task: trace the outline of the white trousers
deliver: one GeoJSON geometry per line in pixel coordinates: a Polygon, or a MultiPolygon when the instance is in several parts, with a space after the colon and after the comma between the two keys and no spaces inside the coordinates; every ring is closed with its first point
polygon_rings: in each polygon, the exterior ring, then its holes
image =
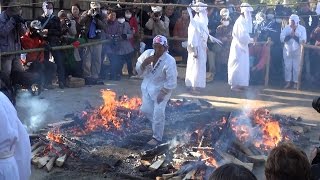
{"type": "Polygon", "coordinates": [[[142,94],[142,105],[140,109],[143,114],[152,122],[153,138],[154,138],[159,141],[162,141],[163,134],[164,130],[165,122],[165,109],[170,96],[170,94],[166,95],[165,99],[160,103],[159,104],[155,101],[157,100],[152,100],[151,96],[148,93],[144,92],[142,94]]]}
{"type": "Polygon", "coordinates": [[[290,52],[288,55],[285,49],[284,50],[283,55],[284,61],[285,79],[286,82],[291,82],[298,83],[298,75],[300,68],[300,64],[301,56],[300,49],[293,52],[290,52]]]}
{"type": "Polygon", "coordinates": [[[20,180],[19,175],[18,167],[15,159],[13,158],[15,157],[9,157],[11,158],[1,159],[0,160],[0,180],[20,180]]]}

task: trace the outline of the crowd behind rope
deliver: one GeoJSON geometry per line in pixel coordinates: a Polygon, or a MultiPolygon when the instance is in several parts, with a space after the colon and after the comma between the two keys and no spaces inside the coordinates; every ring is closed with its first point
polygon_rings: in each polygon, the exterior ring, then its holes
{"type": "MultiPolygon", "coordinates": [[[[54,88],[55,81],[60,88],[66,87],[66,78],[69,76],[85,78],[86,84],[101,84],[105,79],[118,81],[124,77],[122,69],[126,63],[129,78],[136,75],[134,68],[137,57],[146,49],[152,49],[152,39],[142,38],[140,34],[153,36],[159,34],[168,37],[188,38],[188,28],[190,21],[187,8],[170,6],[142,6],[113,4],[109,5],[91,1],[89,9],[84,10],[78,4],[74,4],[70,7],[71,11],[61,10],[57,12],[53,11],[54,4],[48,0],[42,4],[43,14],[35,20],[27,22],[21,17],[22,10],[14,0],[4,5],[8,7],[1,13],[0,22],[1,35],[0,36],[1,52],[45,47],[45,51],[28,53],[20,56],[14,55],[2,56],[1,71],[2,81],[29,87],[33,84],[38,84],[40,88],[54,88]],[[77,48],[79,44],[99,41],[106,39],[111,41],[108,43],[81,48],[77,48]],[[76,49],[60,50],[52,51],[50,47],[73,44],[76,49]]],[[[306,43],[318,46],[320,45],[319,7],[312,12],[309,3],[299,4],[297,10],[281,4],[273,7],[260,7],[252,13],[254,26],[251,35],[257,42],[268,42],[264,44],[251,44],[249,48],[250,52],[250,85],[256,85],[263,84],[266,64],[270,54],[270,84],[283,85],[288,88],[297,86],[297,74],[300,62],[297,58],[300,54],[290,54],[285,47],[287,43],[295,44],[297,48],[301,42],[296,38],[297,46],[294,41],[286,39],[286,33],[291,33],[285,28],[290,23],[289,16],[296,13],[299,29],[306,29],[306,43]]],[[[223,5],[228,8],[207,7],[208,23],[209,34],[223,41],[222,45],[208,41],[207,46],[207,82],[217,79],[222,81],[227,79],[227,70],[228,56],[232,39],[232,32],[233,24],[240,14],[239,9],[223,0],[214,0],[214,5],[223,5]]],[[[306,61],[302,77],[312,84],[319,84],[318,60],[320,53],[316,50],[306,50],[304,55],[306,61]]],[[[169,53],[178,59],[177,63],[186,63],[188,55],[187,46],[187,41],[177,40],[170,40],[169,45],[169,53]]],[[[192,1],[159,0],[154,3],[173,3],[190,4],[192,1]]],[[[133,1],[140,4],[141,0],[135,0],[133,1]]]]}

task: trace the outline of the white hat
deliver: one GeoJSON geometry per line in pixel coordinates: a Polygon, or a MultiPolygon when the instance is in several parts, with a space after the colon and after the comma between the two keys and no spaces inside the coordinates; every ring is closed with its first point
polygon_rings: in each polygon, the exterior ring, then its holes
{"type": "Polygon", "coordinates": [[[157,43],[162,45],[166,47],[168,47],[168,42],[166,37],[161,35],[158,35],[154,37],[153,40],[153,44],[156,44],[157,43]]]}
{"type": "Polygon", "coordinates": [[[93,9],[100,9],[101,6],[99,2],[91,1],[90,4],[90,8],[93,9]]]}
{"type": "Polygon", "coordinates": [[[224,8],[220,10],[220,16],[223,17],[229,17],[229,10],[225,8],[224,8]]]}
{"type": "Polygon", "coordinates": [[[161,12],[162,11],[162,7],[160,6],[151,6],[151,10],[155,13],[157,12],[161,12]]]}
{"type": "Polygon", "coordinates": [[[289,18],[289,19],[294,21],[296,23],[294,24],[298,24],[300,20],[298,15],[294,14],[292,14],[289,18]]]}
{"type": "Polygon", "coordinates": [[[241,13],[248,12],[249,11],[250,12],[254,11],[253,10],[252,6],[248,3],[243,3],[240,5],[241,13]]]}
{"type": "Polygon", "coordinates": [[[194,11],[198,13],[199,12],[201,12],[207,9],[207,4],[200,2],[196,2],[195,5],[194,3],[192,7],[191,7],[194,11]]]}

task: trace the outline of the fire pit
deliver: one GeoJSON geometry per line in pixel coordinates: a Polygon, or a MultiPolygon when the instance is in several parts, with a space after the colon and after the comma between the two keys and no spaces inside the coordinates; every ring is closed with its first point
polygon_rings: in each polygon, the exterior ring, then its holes
{"type": "Polygon", "coordinates": [[[68,120],[48,125],[49,128],[32,139],[32,163],[39,168],[44,168],[50,172],[54,167],[63,168],[74,171],[83,171],[103,173],[114,176],[132,179],[154,178],[159,177],[166,179],[174,178],[199,179],[208,179],[209,175],[219,166],[225,163],[230,162],[242,165],[253,171],[255,164],[265,162],[268,152],[282,141],[303,142],[307,140],[303,133],[312,125],[289,117],[271,114],[268,110],[262,109],[234,112],[217,111],[206,100],[193,99],[170,100],[167,108],[166,127],[163,144],[151,149],[144,149],[146,141],[152,137],[149,121],[138,111],[142,101],[138,98],[130,98],[126,96],[117,97],[115,93],[109,90],[102,90],[102,97],[105,103],[97,108],[89,106],[83,111],[68,116],[68,120]]]}

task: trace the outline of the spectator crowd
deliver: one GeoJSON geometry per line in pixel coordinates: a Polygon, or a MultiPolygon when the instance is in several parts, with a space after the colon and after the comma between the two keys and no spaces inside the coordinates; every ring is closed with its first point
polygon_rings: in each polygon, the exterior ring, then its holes
{"type": "MultiPolygon", "coordinates": [[[[164,6],[157,6],[113,4],[104,4],[97,2],[90,2],[89,9],[84,10],[77,4],[73,4],[70,8],[70,12],[66,10],[56,11],[53,1],[44,1],[42,5],[43,14],[34,20],[26,21],[21,16],[22,10],[17,1],[9,1],[0,15],[0,48],[1,52],[38,48],[45,48],[44,51],[31,52],[24,54],[3,56],[1,60],[1,81],[28,87],[32,87],[35,83],[40,88],[54,88],[54,82],[61,88],[65,88],[67,78],[71,76],[85,79],[85,84],[100,84],[105,80],[113,80],[118,81],[124,77],[122,68],[126,65],[129,78],[136,75],[134,68],[137,57],[146,49],[152,49],[152,39],[147,36],[163,35],[169,38],[169,53],[175,57],[177,63],[186,64],[188,56],[187,40],[190,18],[186,7],[174,6],[172,4],[191,4],[191,0],[156,0],[151,2],[168,4],[164,6]],[[54,46],[73,45],[75,49],[52,49],[54,46]],[[91,43],[94,45],[78,47],[84,43],[91,43]],[[100,40],[108,40],[101,44],[100,40]]],[[[282,85],[286,88],[297,86],[300,63],[300,45],[305,43],[320,46],[320,30],[319,21],[320,5],[315,9],[311,9],[309,2],[299,3],[295,8],[285,4],[279,4],[275,6],[260,5],[252,11],[253,26],[251,35],[255,43],[249,44],[250,60],[250,85],[258,85],[263,83],[268,59],[270,58],[270,83],[276,85],[282,85]],[[291,30],[294,26],[294,37],[291,30]]],[[[222,41],[222,44],[207,41],[206,60],[206,81],[209,82],[215,79],[227,80],[228,57],[231,43],[233,26],[240,13],[240,8],[223,0],[213,0],[204,3],[217,5],[213,7],[209,6],[206,10],[209,34],[222,41]]],[[[305,49],[305,62],[303,70],[303,78],[314,84],[319,84],[318,59],[320,54],[318,50],[305,49]]],[[[141,0],[133,0],[132,1],[140,4],[141,0]]]]}

